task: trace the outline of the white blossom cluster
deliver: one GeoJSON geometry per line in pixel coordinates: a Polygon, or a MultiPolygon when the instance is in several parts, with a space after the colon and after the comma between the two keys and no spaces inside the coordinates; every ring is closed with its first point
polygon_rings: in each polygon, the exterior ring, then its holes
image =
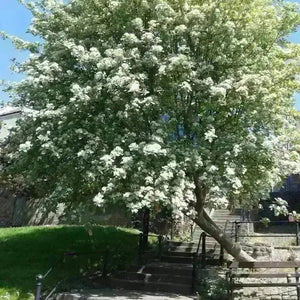
{"type": "Polygon", "coordinates": [[[284,215],[284,216],[288,215],[289,211],[288,210],[288,203],[284,200],[281,198],[279,197],[274,199],[275,201],[274,203],[270,205],[270,210],[272,210],[273,211],[275,216],[284,215]]]}

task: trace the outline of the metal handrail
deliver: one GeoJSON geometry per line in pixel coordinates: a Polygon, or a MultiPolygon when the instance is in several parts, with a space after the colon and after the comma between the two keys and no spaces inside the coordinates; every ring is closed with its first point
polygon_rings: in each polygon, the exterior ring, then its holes
{"type": "MultiPolygon", "coordinates": [[[[108,249],[106,247],[106,249],[102,251],[82,252],[74,252],[76,251],[68,252],[63,252],[51,267],[46,271],[44,275],[40,274],[39,273],[36,277],[36,289],[35,296],[34,300],[41,300],[42,298],[42,283],[55,268],[59,265],[63,263],[63,259],[64,257],[73,256],[78,256],[90,254],[98,254],[102,253],[107,259],[107,253],[108,249]]],[[[67,279],[63,279],[65,280],[60,280],[50,292],[46,295],[44,299],[47,300],[51,297],[61,283],[67,279]]],[[[108,262],[104,262],[103,271],[103,275],[105,276],[107,275],[106,264],[108,262]]]]}
{"type": "MultiPolygon", "coordinates": [[[[143,258],[142,257],[146,252],[147,244],[145,244],[145,240],[144,238],[145,236],[149,237],[148,236],[157,238],[158,242],[158,249],[157,253],[156,254],[159,259],[161,258],[163,249],[163,241],[164,241],[166,236],[159,234],[160,235],[148,233],[146,234],[142,232],[139,235],[138,255],[138,262],[141,263],[142,263],[143,258]]],[[[157,251],[149,251],[152,253],[156,252],[157,251]]],[[[148,237],[147,240],[148,242],[148,237]]]]}
{"type": "Polygon", "coordinates": [[[197,247],[196,254],[198,257],[199,255],[199,251],[202,239],[203,239],[203,231],[200,235],[197,247]]]}
{"type": "MultiPolygon", "coordinates": [[[[260,220],[258,221],[236,221],[232,222],[234,225],[234,231],[235,242],[238,242],[239,237],[255,237],[258,235],[249,234],[245,235],[241,235],[239,234],[240,224],[262,224],[264,223],[260,220]]],[[[270,221],[269,220],[268,225],[271,224],[295,224],[296,226],[296,234],[295,232],[296,240],[296,245],[299,246],[300,246],[300,234],[299,221],[277,220],[279,221],[270,221]]],[[[287,235],[285,234],[276,234],[276,236],[280,237],[284,237],[287,235]]],[[[264,237],[272,237],[275,235],[272,235],[264,234],[264,237]]]]}
{"type": "Polygon", "coordinates": [[[199,252],[201,244],[202,241],[201,254],[201,263],[203,268],[205,266],[206,254],[206,247],[205,240],[207,235],[206,232],[203,231],[200,235],[198,243],[196,252],[194,253],[193,260],[192,282],[192,292],[194,292],[195,286],[195,284],[197,280],[197,273],[199,262],[200,253],[199,252]]]}
{"type": "Polygon", "coordinates": [[[197,249],[193,256],[193,263],[192,280],[192,293],[194,292],[197,279],[197,273],[199,261],[199,251],[202,239],[203,239],[203,231],[200,235],[197,247],[197,249]]]}

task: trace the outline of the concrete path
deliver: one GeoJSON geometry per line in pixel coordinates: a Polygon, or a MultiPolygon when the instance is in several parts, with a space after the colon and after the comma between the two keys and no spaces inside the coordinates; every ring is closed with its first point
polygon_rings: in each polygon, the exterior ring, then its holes
{"type": "Polygon", "coordinates": [[[72,293],[67,293],[59,295],[55,300],[195,300],[198,298],[195,296],[183,296],[174,294],[158,293],[145,292],[139,291],[135,291],[103,289],[104,290],[95,290],[77,293],[78,292],[72,293]]]}

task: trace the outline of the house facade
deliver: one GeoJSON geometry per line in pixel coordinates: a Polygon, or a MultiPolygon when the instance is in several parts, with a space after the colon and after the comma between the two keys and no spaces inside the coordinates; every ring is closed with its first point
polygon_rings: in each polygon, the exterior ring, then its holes
{"type": "MultiPolygon", "coordinates": [[[[19,225],[20,222],[18,214],[18,206],[20,206],[20,200],[13,193],[8,190],[4,189],[0,187],[0,227],[3,227],[15,225],[19,225]]],[[[0,109],[0,146],[4,139],[9,135],[12,128],[16,126],[16,122],[21,116],[21,109],[17,107],[9,106],[5,106],[0,109]]]]}
{"type": "Polygon", "coordinates": [[[0,109],[0,144],[9,134],[11,129],[15,126],[16,126],[16,121],[20,118],[21,114],[21,109],[16,107],[8,106],[6,106],[0,109]]]}

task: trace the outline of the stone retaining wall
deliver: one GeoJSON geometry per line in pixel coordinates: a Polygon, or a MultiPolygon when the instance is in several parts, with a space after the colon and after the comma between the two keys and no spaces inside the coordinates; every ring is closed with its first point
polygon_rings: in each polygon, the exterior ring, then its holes
{"type": "MultiPolygon", "coordinates": [[[[296,287],[289,287],[285,288],[277,287],[264,287],[262,288],[258,287],[252,288],[244,288],[240,290],[235,290],[234,296],[234,300],[249,300],[247,299],[256,300],[297,300],[297,294],[296,287]]],[[[256,280],[256,282],[266,282],[266,280],[256,280]]],[[[272,278],[272,282],[276,282],[277,281],[273,279],[272,278]]],[[[251,282],[255,282],[255,280],[251,280],[251,282]]],[[[277,282],[280,282],[279,279],[277,282]]]]}

